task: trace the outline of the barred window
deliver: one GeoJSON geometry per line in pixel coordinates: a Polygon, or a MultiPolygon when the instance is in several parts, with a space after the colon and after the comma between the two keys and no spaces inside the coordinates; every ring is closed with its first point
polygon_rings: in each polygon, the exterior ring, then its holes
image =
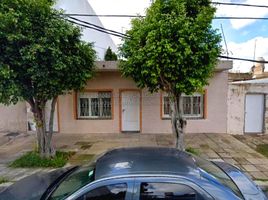
{"type": "Polygon", "coordinates": [[[192,114],[191,113],[192,108],[192,104],[191,101],[192,97],[188,96],[184,97],[182,97],[183,105],[182,109],[183,113],[183,114],[188,115],[192,114]]]}
{"type": "Polygon", "coordinates": [[[164,110],[164,115],[165,115],[169,116],[171,111],[170,105],[169,98],[168,96],[164,96],[163,100],[164,104],[163,107],[164,105],[164,109],[163,112],[164,110]]]}
{"type": "Polygon", "coordinates": [[[89,99],[87,98],[80,98],[80,116],[89,116],[89,99]]]}
{"type": "Polygon", "coordinates": [[[186,95],[182,95],[182,108],[184,117],[193,118],[202,118],[203,116],[203,106],[204,108],[203,101],[203,95],[199,93],[194,93],[194,94],[190,96],[186,95]]]}
{"type": "MultiPolygon", "coordinates": [[[[192,94],[194,95],[182,95],[180,103],[181,105],[182,111],[182,115],[186,118],[203,118],[203,111],[204,107],[203,98],[204,100],[203,94],[197,93],[192,94]]],[[[169,98],[165,93],[163,96],[162,102],[163,100],[162,109],[162,114],[164,118],[170,118],[171,110],[169,98]]]]}
{"type": "Polygon", "coordinates": [[[112,116],[112,93],[110,92],[105,92],[99,91],[101,92],[91,92],[79,93],[78,96],[78,114],[79,118],[111,118],[112,116]]]}

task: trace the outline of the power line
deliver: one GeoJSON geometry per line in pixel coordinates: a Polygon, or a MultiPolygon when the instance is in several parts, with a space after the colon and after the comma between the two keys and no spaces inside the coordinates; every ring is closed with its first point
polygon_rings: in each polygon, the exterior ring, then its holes
{"type": "MultiPolygon", "coordinates": [[[[74,13],[70,13],[68,14],[63,14],[61,15],[68,16],[79,16],[96,17],[119,17],[117,18],[126,17],[131,18],[142,17],[146,17],[142,15],[130,15],[124,14],[126,15],[122,15],[110,14],[112,15],[104,14],[99,15],[93,14],[82,14],[74,13]]],[[[268,8],[268,5],[262,5],[252,4],[234,3],[216,2],[210,2],[213,4],[218,5],[235,6],[253,7],[266,8],[268,8]]],[[[223,17],[225,18],[219,17],[215,17],[215,19],[219,19],[217,18],[224,19],[231,19],[234,17],[223,17]]],[[[250,18],[249,18],[241,17],[241,19],[252,19],[250,18]]],[[[255,19],[267,19],[265,18],[252,18],[255,19]]],[[[240,16],[239,18],[234,18],[236,19],[240,19],[240,16]]]]}
{"type": "Polygon", "coordinates": [[[109,29],[103,28],[105,27],[100,26],[87,22],[83,20],[78,19],[73,17],[69,17],[70,19],[86,24],[92,26],[96,28],[101,29],[105,31],[114,33],[120,35],[124,36],[125,37],[130,37],[127,35],[122,33],[109,29]]]}
{"type": "Polygon", "coordinates": [[[112,15],[102,14],[98,15],[94,14],[83,14],[73,13],[69,13],[67,14],[63,14],[61,15],[68,16],[77,16],[92,17],[108,17],[121,18],[125,18],[125,17],[129,18],[144,17],[146,16],[138,15],[116,15],[116,14],[114,15],[110,14],[112,15]]]}
{"type": "Polygon", "coordinates": [[[267,64],[268,62],[268,61],[262,61],[250,59],[240,58],[234,57],[224,56],[220,55],[219,58],[229,59],[234,60],[246,61],[250,62],[261,63],[267,64]]]}
{"type": "Polygon", "coordinates": [[[250,4],[236,3],[231,3],[217,2],[210,2],[213,4],[220,5],[237,6],[252,7],[267,8],[268,8],[268,6],[266,5],[262,5],[250,4]]]}
{"type": "MultiPolygon", "coordinates": [[[[70,13],[68,14],[64,14],[62,15],[71,16],[79,16],[96,17],[117,17],[119,18],[124,17],[133,18],[140,17],[144,17],[146,16],[140,15],[132,15],[124,14],[126,15],[110,14],[111,15],[105,14],[98,15],[94,14],[82,14],[74,13],[70,13]]],[[[234,3],[216,2],[211,2],[211,4],[219,5],[234,6],[254,7],[263,8],[268,8],[268,5],[262,5],[252,4],[234,3]]],[[[231,18],[232,20],[232,17],[226,17],[222,19],[227,19],[231,18]]],[[[265,18],[252,18],[255,19],[267,19],[265,18]]],[[[220,17],[216,17],[215,19],[222,18],[220,17]]],[[[246,19],[243,17],[241,17],[241,19],[246,19]]]]}
{"type": "MultiPolygon", "coordinates": [[[[100,26],[86,22],[85,21],[74,18],[73,17],[71,21],[70,19],[68,19],[66,20],[77,25],[87,28],[95,30],[103,33],[108,34],[122,38],[130,38],[130,36],[112,30],[106,29],[100,26]],[[83,23],[80,23],[73,21],[72,20],[75,20],[82,22],[83,23]],[[86,24],[81,24],[84,23],[86,24]],[[84,25],[87,24],[89,25],[84,25]]],[[[226,56],[220,55],[219,58],[235,60],[245,61],[259,63],[264,63],[264,64],[268,63],[268,61],[261,61],[253,59],[249,59],[233,57],[226,56]]]]}
{"type": "Polygon", "coordinates": [[[106,31],[104,29],[100,29],[92,26],[90,26],[80,23],[67,19],[66,20],[72,23],[80,26],[83,27],[91,29],[104,33],[112,35],[117,37],[124,38],[129,38],[120,34],[117,34],[106,31]]]}
{"type": "MultiPolygon", "coordinates": [[[[132,15],[100,15],[84,14],[64,14],[70,18],[72,17],[70,16],[74,16],[89,17],[102,17],[115,18],[120,17],[125,18],[123,17],[133,18],[140,17],[144,17],[146,16],[132,15]]],[[[229,19],[246,20],[268,20],[268,18],[266,17],[237,17],[229,16],[225,16],[223,17],[215,17],[212,19],[217,19],[215,20],[222,19],[229,19]]]]}
{"type": "MultiPolygon", "coordinates": [[[[123,38],[127,38],[121,35],[119,35],[112,33],[110,33],[106,31],[93,27],[89,26],[79,23],[78,23],[68,19],[66,20],[77,25],[87,28],[96,30],[106,34],[110,34],[111,35],[123,38]]],[[[217,57],[225,59],[237,60],[244,61],[259,63],[262,63],[267,64],[268,62],[268,61],[262,61],[250,59],[240,58],[235,57],[223,56],[221,55],[217,57]]],[[[129,36],[128,37],[129,39],[129,36]]]]}
{"type": "Polygon", "coordinates": [[[227,56],[229,56],[228,46],[226,40],[223,28],[223,27],[221,23],[221,27],[222,35],[224,40],[226,51],[227,56]]]}
{"type": "Polygon", "coordinates": [[[224,19],[222,20],[228,19],[243,20],[268,20],[268,18],[266,17],[215,17],[213,18],[217,20],[220,19],[224,19]]]}

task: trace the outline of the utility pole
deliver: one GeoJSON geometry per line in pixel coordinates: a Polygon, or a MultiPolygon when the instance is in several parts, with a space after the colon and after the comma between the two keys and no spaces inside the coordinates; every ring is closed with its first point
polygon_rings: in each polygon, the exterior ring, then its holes
{"type": "Polygon", "coordinates": [[[221,29],[224,41],[225,44],[227,57],[229,56],[229,53],[227,44],[224,32],[222,24],[221,25],[221,29]]]}
{"type": "Polygon", "coordinates": [[[256,49],[257,39],[255,39],[254,51],[254,55],[253,60],[255,60],[256,56],[256,49]]]}

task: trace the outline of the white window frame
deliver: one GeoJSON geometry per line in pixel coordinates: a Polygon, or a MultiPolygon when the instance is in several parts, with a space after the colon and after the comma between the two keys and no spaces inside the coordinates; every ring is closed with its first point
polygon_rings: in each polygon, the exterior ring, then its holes
{"type": "MultiPolygon", "coordinates": [[[[112,91],[103,91],[99,90],[101,91],[93,91],[81,92],[77,94],[77,109],[78,119],[112,119],[112,118],[113,112],[112,114],[113,107],[112,109],[113,103],[113,99],[112,101],[113,96],[112,91]],[[94,98],[99,98],[99,93],[103,93],[101,92],[106,93],[110,93],[111,103],[110,108],[111,106],[111,115],[109,116],[91,116],[90,113],[92,113],[91,110],[91,99],[94,98]],[[80,98],[84,98],[88,99],[89,103],[89,115],[87,116],[81,116],[80,99],[80,98]]],[[[100,107],[99,109],[101,109],[100,107]]]]}
{"type": "Polygon", "coordinates": [[[186,97],[190,97],[191,99],[191,114],[184,114],[183,112],[183,116],[186,118],[203,118],[204,114],[203,116],[204,110],[204,95],[200,93],[196,93],[198,92],[191,94],[193,95],[188,95],[182,94],[182,100],[180,101],[181,107],[182,109],[183,107],[183,98],[186,97]],[[193,97],[200,97],[200,114],[193,114],[193,97]]]}
{"type": "Polygon", "coordinates": [[[162,117],[166,119],[170,119],[171,118],[170,114],[165,114],[164,112],[165,102],[165,98],[168,97],[168,94],[164,93],[162,95],[162,106],[161,104],[162,108],[162,117]]]}
{"type": "MultiPolygon", "coordinates": [[[[184,117],[188,119],[203,119],[204,117],[204,96],[205,94],[200,93],[196,92],[191,95],[182,94],[180,102],[180,105],[182,109],[183,107],[183,100],[182,98],[187,97],[191,97],[191,114],[183,114],[183,118],[184,117]],[[193,112],[193,97],[201,97],[200,99],[200,103],[201,107],[200,110],[200,114],[192,114],[193,112]]],[[[168,97],[168,94],[164,93],[162,93],[162,103],[161,107],[162,113],[162,118],[166,119],[170,119],[171,118],[170,114],[165,114],[164,111],[165,101],[165,97],[168,97]]],[[[182,111],[183,113],[183,110],[182,111]]]]}

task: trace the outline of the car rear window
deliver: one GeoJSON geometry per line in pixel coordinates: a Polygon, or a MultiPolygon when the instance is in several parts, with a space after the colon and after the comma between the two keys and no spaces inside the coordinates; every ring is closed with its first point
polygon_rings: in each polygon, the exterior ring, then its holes
{"type": "Polygon", "coordinates": [[[77,168],[75,171],[65,178],[62,182],[52,194],[49,199],[50,200],[62,200],[74,193],[76,191],[89,183],[94,181],[95,173],[95,166],[93,165],[91,166],[85,166],[77,168]]]}
{"type": "Polygon", "coordinates": [[[202,170],[206,172],[210,175],[211,175],[219,182],[230,189],[239,197],[243,199],[244,199],[239,189],[229,176],[220,168],[212,162],[208,161],[204,159],[201,159],[197,157],[195,157],[196,165],[202,170]]]}

